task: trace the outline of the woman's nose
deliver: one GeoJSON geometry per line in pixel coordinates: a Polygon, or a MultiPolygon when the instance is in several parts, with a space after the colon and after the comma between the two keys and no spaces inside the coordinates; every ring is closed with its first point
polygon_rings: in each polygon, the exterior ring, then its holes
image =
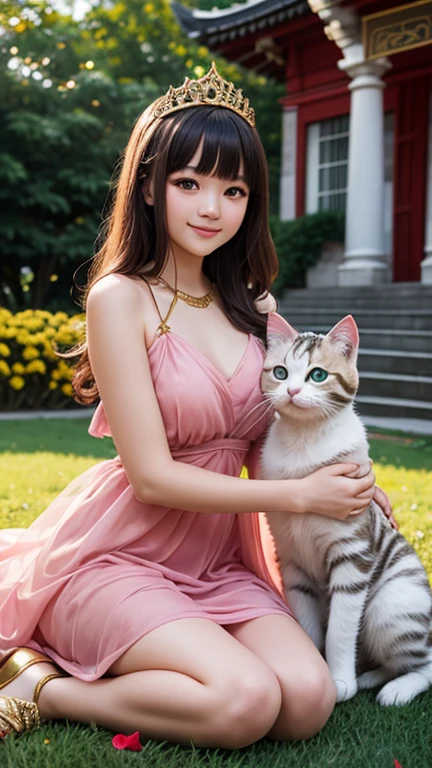
{"type": "Polygon", "coordinates": [[[214,218],[218,218],[220,214],[219,209],[219,205],[217,199],[214,195],[210,195],[203,199],[200,203],[199,209],[198,211],[199,215],[214,218]]]}

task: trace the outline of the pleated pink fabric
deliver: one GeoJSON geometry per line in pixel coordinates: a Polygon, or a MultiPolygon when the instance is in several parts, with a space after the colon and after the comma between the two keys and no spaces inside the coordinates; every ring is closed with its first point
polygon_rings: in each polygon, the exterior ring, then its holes
{"type": "MultiPolygon", "coordinates": [[[[225,625],[269,614],[292,615],[281,593],[271,538],[263,516],[253,511],[246,514],[199,513],[141,503],[134,495],[119,456],[95,464],[67,485],[28,529],[0,530],[0,652],[22,644],[43,651],[65,670],[79,679],[90,681],[101,677],[118,657],[146,633],[167,622],[189,617],[203,617],[225,625]]],[[[233,376],[227,380],[202,351],[172,332],[158,336],[148,351],[151,371],[171,450],[176,460],[236,477],[246,463],[251,477],[256,477],[260,442],[270,419],[259,386],[264,353],[263,344],[250,334],[245,353],[233,376]]],[[[96,438],[111,435],[103,404],[99,403],[87,431],[96,438]]],[[[285,321],[273,312],[269,315],[269,333],[283,333],[285,321]]]]}

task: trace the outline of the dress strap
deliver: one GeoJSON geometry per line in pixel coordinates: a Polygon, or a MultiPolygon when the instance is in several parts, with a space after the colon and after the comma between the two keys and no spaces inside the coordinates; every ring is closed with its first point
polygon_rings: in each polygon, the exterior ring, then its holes
{"type": "Polygon", "coordinates": [[[139,277],[144,280],[148,286],[153,301],[161,322],[158,327],[156,333],[158,335],[166,333],[170,331],[170,327],[167,322],[177,302],[178,298],[177,292],[175,293],[167,314],[164,319],[161,313],[157,302],[152,288],[148,280],[143,276],[138,274],[138,278],[139,277]]]}

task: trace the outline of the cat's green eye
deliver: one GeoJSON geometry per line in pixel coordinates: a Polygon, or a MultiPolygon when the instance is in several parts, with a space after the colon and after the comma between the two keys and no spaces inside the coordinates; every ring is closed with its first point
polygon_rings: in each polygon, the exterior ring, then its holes
{"type": "Polygon", "coordinates": [[[328,372],[321,368],[314,368],[309,374],[307,378],[309,379],[309,378],[316,383],[321,383],[325,381],[328,377],[328,372]]]}
{"type": "Polygon", "coordinates": [[[273,370],[273,374],[276,379],[281,380],[286,380],[288,377],[288,373],[287,369],[283,366],[275,366],[273,370]]]}

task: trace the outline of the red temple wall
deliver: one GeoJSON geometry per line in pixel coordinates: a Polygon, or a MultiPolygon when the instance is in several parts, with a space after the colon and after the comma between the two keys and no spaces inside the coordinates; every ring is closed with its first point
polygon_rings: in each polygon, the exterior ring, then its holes
{"type": "MultiPolygon", "coordinates": [[[[393,212],[394,276],[395,281],[420,280],[420,264],[423,258],[425,225],[429,95],[432,88],[432,46],[427,46],[391,56],[392,69],[385,75],[384,110],[394,112],[394,208],[393,212]]],[[[271,35],[277,45],[283,49],[286,60],[285,78],[287,95],[281,99],[282,106],[298,108],[296,191],[296,212],[299,217],[305,213],[307,130],[310,123],[348,114],[350,110],[349,77],[339,69],[337,63],[344,56],[336,44],[327,39],[322,22],[316,14],[309,14],[278,25],[269,30],[248,35],[220,45],[219,52],[231,60],[241,61],[245,55],[244,66],[253,67],[261,61],[260,56],[253,53],[256,41],[265,36],[271,35]]],[[[350,5],[362,16],[395,7],[395,0],[351,0],[350,5]]],[[[280,69],[276,68],[274,75],[281,79],[280,69]]]]}
{"type": "MultiPolygon", "coordinates": [[[[395,113],[394,156],[393,262],[395,281],[416,281],[420,279],[420,264],[424,255],[424,235],[425,231],[429,94],[432,89],[432,47],[428,46],[391,56],[392,69],[385,75],[384,109],[395,113]]],[[[310,19],[309,28],[304,28],[294,41],[286,36],[283,41],[287,56],[286,78],[287,94],[281,101],[284,107],[298,107],[296,193],[296,216],[304,215],[306,194],[307,130],[309,124],[350,113],[349,77],[338,69],[337,62],[343,55],[336,45],[325,37],[321,22],[317,29],[316,19],[310,19]]],[[[372,4],[357,2],[364,14],[372,4]]],[[[374,3],[374,11],[382,9],[385,4],[374,3]]],[[[392,7],[391,1],[386,7],[392,7]]]]}

